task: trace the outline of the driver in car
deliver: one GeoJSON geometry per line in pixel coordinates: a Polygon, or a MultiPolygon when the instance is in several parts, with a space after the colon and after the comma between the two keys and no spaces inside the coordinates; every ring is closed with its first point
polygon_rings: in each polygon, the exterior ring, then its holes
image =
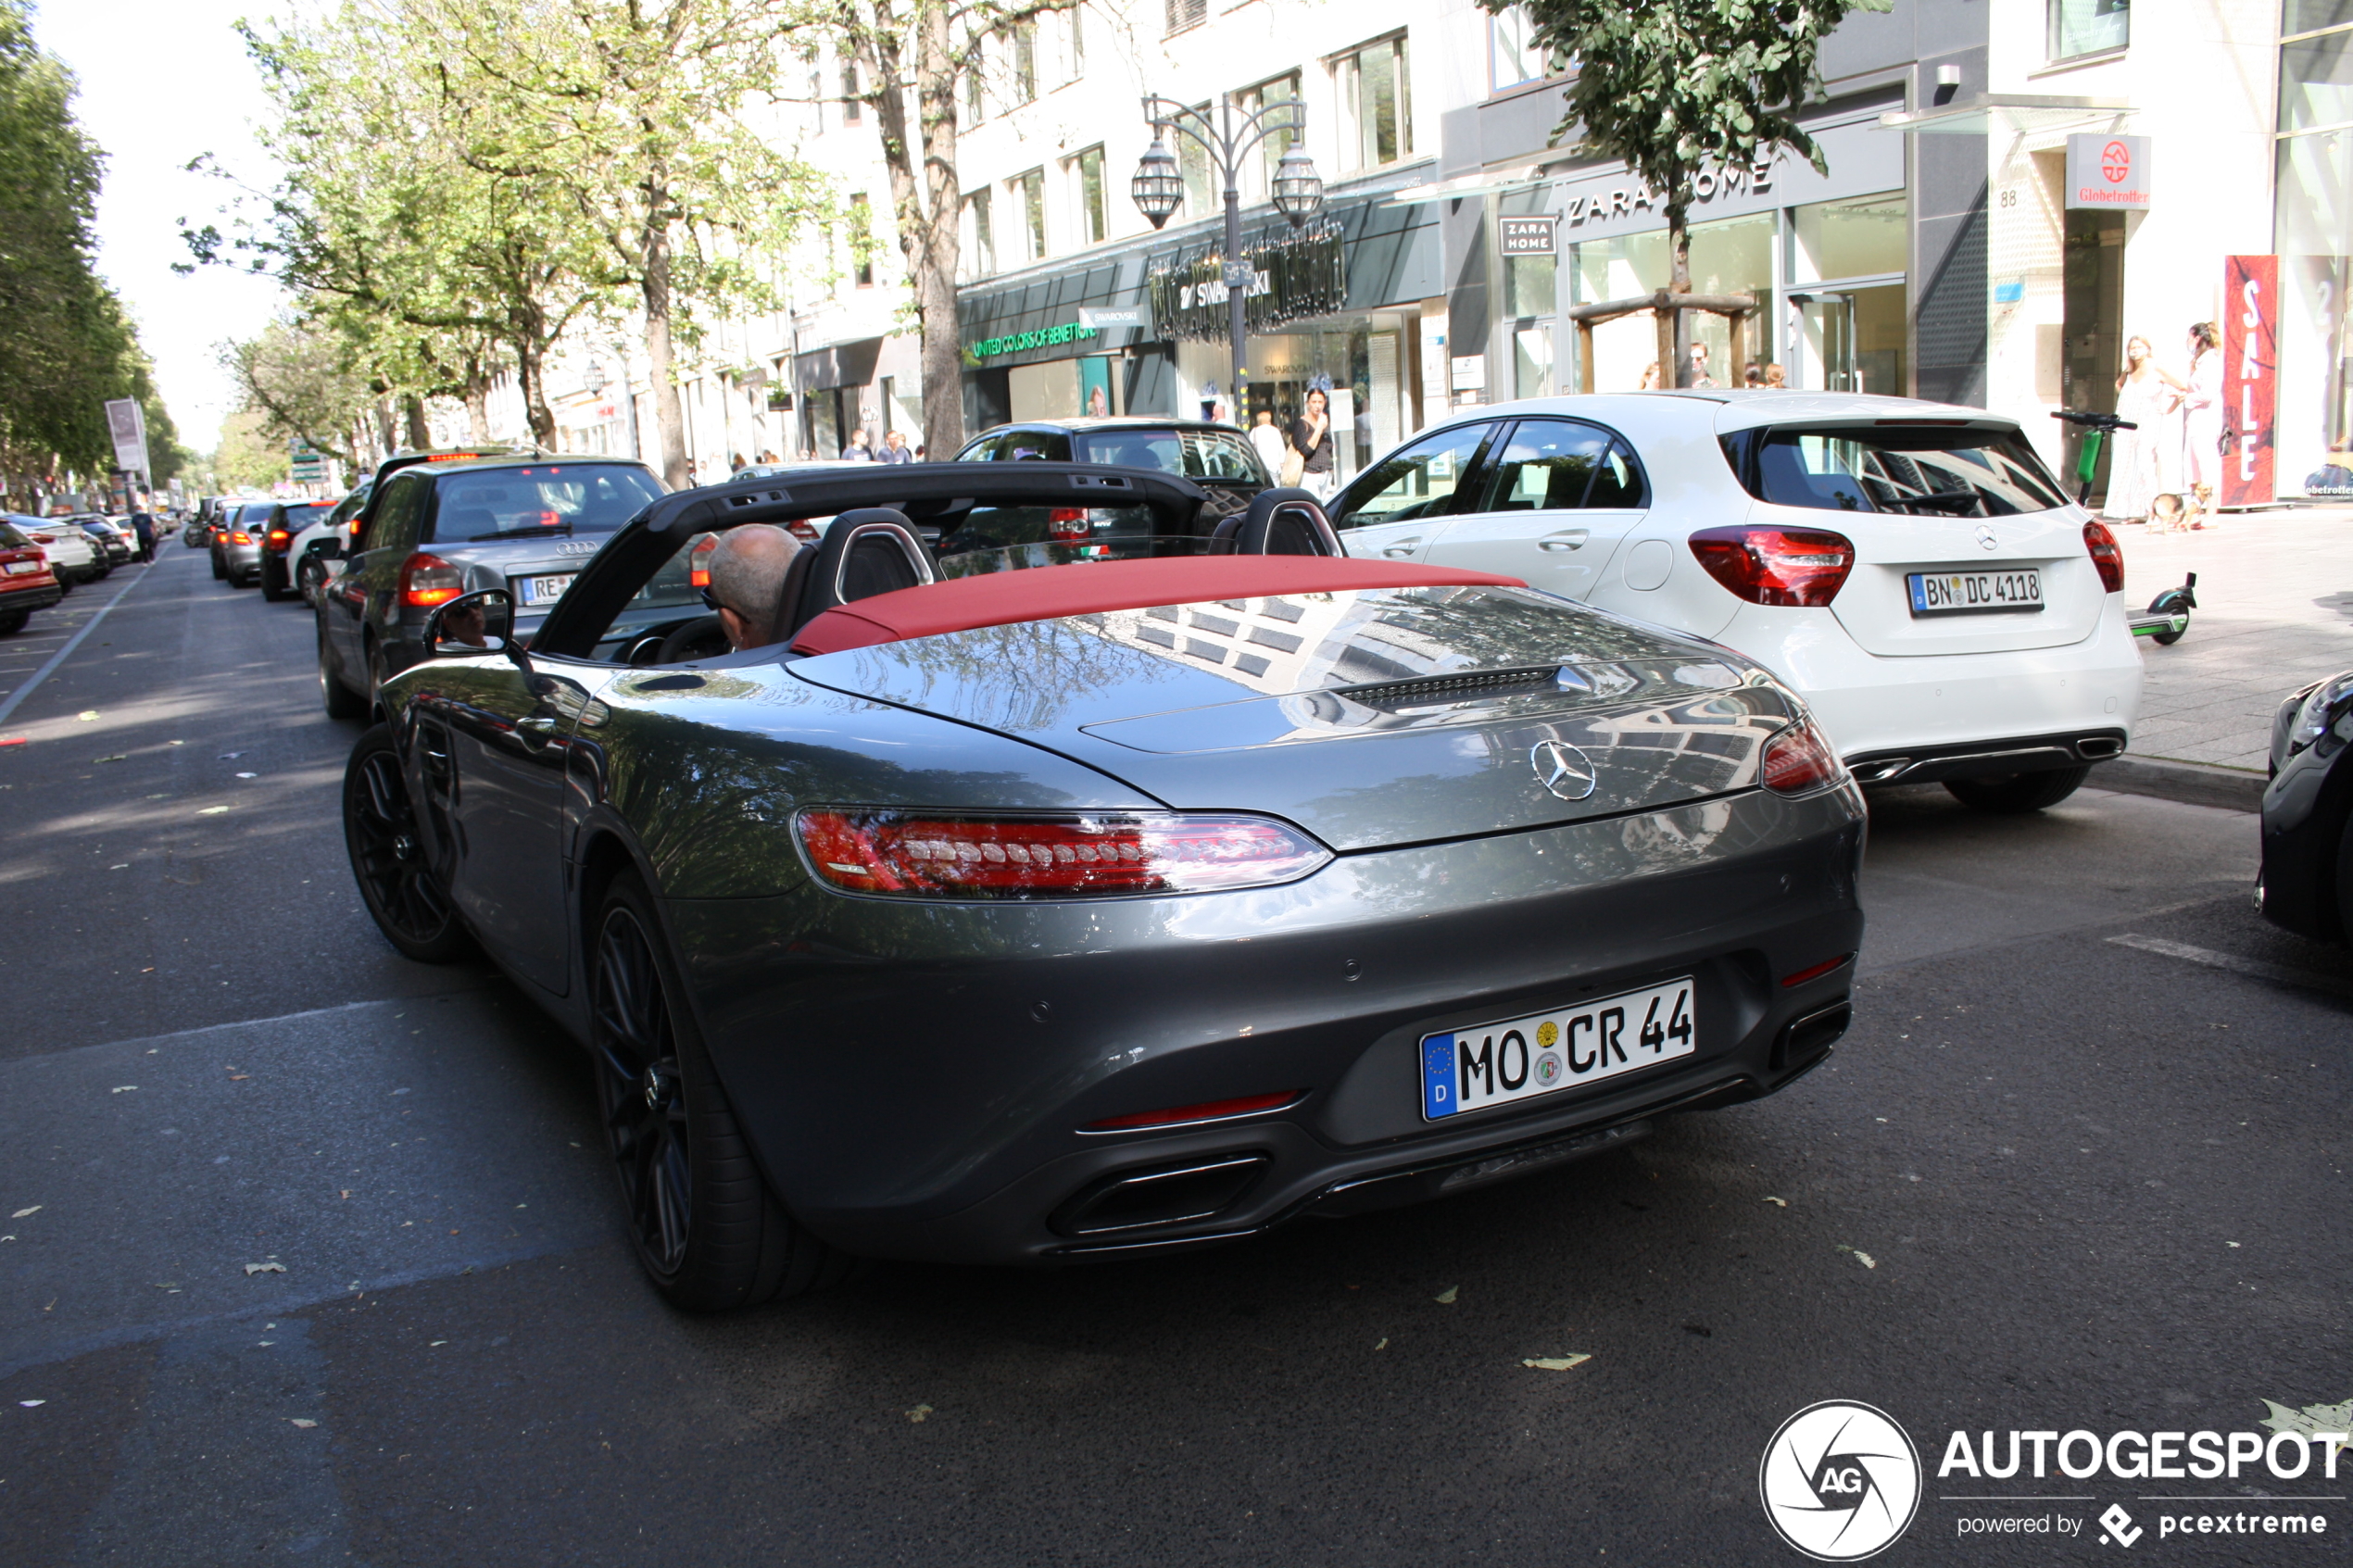
{"type": "Polygon", "coordinates": [[[792,560],[803,545],[784,528],[767,524],[747,524],[724,533],[711,556],[706,600],[713,607],[731,648],[737,650],[764,646],[781,640],[778,629],[783,585],[792,560]]]}

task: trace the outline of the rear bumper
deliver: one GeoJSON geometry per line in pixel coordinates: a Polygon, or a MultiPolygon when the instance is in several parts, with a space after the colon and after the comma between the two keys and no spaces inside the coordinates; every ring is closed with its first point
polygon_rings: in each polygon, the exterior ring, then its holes
{"type": "Polygon", "coordinates": [[[63,590],[54,575],[21,586],[0,579],[0,611],[24,612],[53,607],[63,598],[63,590]]]}
{"type": "Polygon", "coordinates": [[[1867,786],[1932,783],[1954,779],[1999,776],[2074,767],[2112,759],[2123,753],[2129,737],[2122,729],[2110,727],[1906,748],[1852,756],[1844,759],[1857,781],[1867,786]]]}
{"type": "Polygon", "coordinates": [[[776,898],[671,901],[672,927],[714,1059],[767,1173],[797,1216],[827,1239],[862,1255],[981,1262],[1041,1261],[1224,1240],[1310,1214],[1341,1214],[1463,1191],[1616,1147],[1658,1114],[1772,1093],[1818,1060],[1839,1031],[1851,968],[1786,989],[1777,978],[1859,947],[1863,922],[1854,889],[1864,821],[1858,794],[1844,788],[1796,803],[1755,792],[1699,805],[1436,847],[1350,855],[1292,887],[1188,898],[1012,907],[907,905],[806,889],[776,898]],[[1686,974],[1694,978],[1698,1051],[1586,1087],[1432,1123],[1421,1119],[1420,1039],[1686,974]],[[1107,1117],[1292,1089],[1304,1098],[1261,1118],[1170,1131],[1087,1135],[1078,1128],[1107,1117]],[[1101,1224],[1103,1191],[1182,1172],[1197,1197],[1139,1224],[1101,1224]]]}
{"type": "Polygon", "coordinates": [[[2141,698],[2144,664],[2120,595],[2109,595],[2092,635],[2064,646],[1975,654],[1882,658],[1866,653],[1842,632],[1823,635],[1818,620],[1744,610],[1718,639],[1765,664],[1801,694],[1844,759],[1923,757],[1958,750],[2015,746],[2019,738],[2120,734],[2129,741],[2141,698]]]}

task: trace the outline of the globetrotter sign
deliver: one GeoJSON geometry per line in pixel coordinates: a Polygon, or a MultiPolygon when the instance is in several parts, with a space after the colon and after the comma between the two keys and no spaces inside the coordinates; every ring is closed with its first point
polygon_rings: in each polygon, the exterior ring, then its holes
{"type": "MultiPolygon", "coordinates": [[[[1346,274],[1341,231],[1329,225],[1243,249],[1252,280],[1245,287],[1245,324],[1248,331],[1260,333],[1291,321],[1331,314],[1345,306],[1346,274]]],[[[1158,334],[1163,340],[1223,341],[1229,332],[1229,286],[1224,280],[1224,257],[1219,249],[1179,256],[1146,280],[1158,334]]]]}
{"type": "Polygon", "coordinates": [[[2070,134],[2067,145],[2065,208],[2073,209],[2146,209],[2152,197],[2149,174],[2150,139],[2142,135],[2070,134]]]}

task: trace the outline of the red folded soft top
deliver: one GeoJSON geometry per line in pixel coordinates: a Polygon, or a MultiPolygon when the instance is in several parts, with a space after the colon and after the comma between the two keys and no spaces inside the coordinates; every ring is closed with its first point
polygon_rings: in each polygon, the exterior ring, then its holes
{"type": "Polygon", "coordinates": [[[1090,563],[988,573],[880,594],[825,610],[807,622],[790,646],[797,654],[820,654],[947,633],[1111,611],[1304,593],[1457,585],[1526,587],[1523,580],[1497,574],[1405,562],[1305,556],[1219,555],[1090,563]]]}

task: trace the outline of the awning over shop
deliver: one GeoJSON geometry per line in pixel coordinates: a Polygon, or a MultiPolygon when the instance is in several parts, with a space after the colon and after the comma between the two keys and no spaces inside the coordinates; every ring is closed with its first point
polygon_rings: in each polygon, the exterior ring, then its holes
{"type": "Polygon", "coordinates": [[[2053,95],[1989,94],[1917,112],[1892,112],[1880,115],[1879,125],[1910,134],[2022,134],[2099,129],[2120,130],[2136,110],[2123,100],[2053,95]]]}
{"type": "Polygon", "coordinates": [[[792,362],[792,383],[796,392],[805,393],[812,390],[867,385],[873,381],[883,341],[878,337],[834,345],[826,348],[796,356],[792,362]]]}

